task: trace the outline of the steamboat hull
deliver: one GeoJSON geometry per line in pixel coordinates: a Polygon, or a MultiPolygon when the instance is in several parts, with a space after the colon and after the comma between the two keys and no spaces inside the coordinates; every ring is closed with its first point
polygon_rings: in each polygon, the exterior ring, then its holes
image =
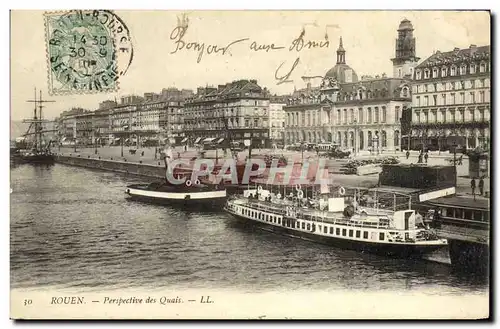
{"type": "Polygon", "coordinates": [[[425,254],[446,246],[442,244],[430,245],[405,244],[401,243],[377,243],[366,241],[361,241],[338,238],[334,236],[325,236],[316,234],[306,231],[293,229],[283,226],[279,226],[256,221],[247,218],[226,209],[236,220],[239,224],[245,227],[252,227],[277,234],[282,235],[331,246],[341,249],[346,249],[386,256],[397,258],[414,258],[419,259],[425,254]]]}
{"type": "Polygon", "coordinates": [[[190,209],[200,209],[222,210],[227,198],[226,190],[200,191],[153,191],[139,185],[133,185],[127,187],[125,192],[129,200],[161,205],[183,207],[190,209]]]}
{"type": "Polygon", "coordinates": [[[23,163],[38,164],[53,164],[55,163],[55,159],[53,155],[21,155],[18,157],[16,157],[16,160],[23,163]]]}

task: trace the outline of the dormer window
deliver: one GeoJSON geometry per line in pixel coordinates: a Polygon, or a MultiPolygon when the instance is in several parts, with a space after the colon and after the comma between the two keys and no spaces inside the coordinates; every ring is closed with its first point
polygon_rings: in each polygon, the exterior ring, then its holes
{"type": "Polygon", "coordinates": [[[406,98],[409,97],[409,91],[408,87],[403,87],[402,90],[402,97],[406,98]]]}
{"type": "Polygon", "coordinates": [[[471,74],[475,74],[476,72],[476,65],[474,64],[470,64],[470,72],[471,74]]]}
{"type": "Polygon", "coordinates": [[[358,99],[361,100],[363,99],[363,91],[364,90],[360,89],[358,91],[358,99]]]}
{"type": "Polygon", "coordinates": [[[451,76],[455,76],[456,74],[456,67],[454,66],[452,66],[450,70],[450,74],[451,76]]]}
{"type": "Polygon", "coordinates": [[[437,68],[433,68],[432,72],[432,76],[433,78],[437,78],[438,76],[438,70],[437,68]]]}
{"type": "Polygon", "coordinates": [[[447,75],[447,68],[445,67],[444,66],[441,70],[441,77],[446,77],[447,75]]]}
{"type": "Polygon", "coordinates": [[[486,64],[484,63],[480,63],[480,72],[482,73],[486,72],[486,64]]]}
{"type": "Polygon", "coordinates": [[[423,77],[421,76],[422,74],[421,70],[417,70],[416,73],[416,79],[419,80],[423,77]]]}
{"type": "Polygon", "coordinates": [[[462,65],[460,68],[460,75],[465,75],[466,73],[467,66],[466,65],[462,65]]]}
{"type": "Polygon", "coordinates": [[[426,79],[430,78],[430,71],[427,69],[425,69],[424,72],[424,79],[426,79]]]}

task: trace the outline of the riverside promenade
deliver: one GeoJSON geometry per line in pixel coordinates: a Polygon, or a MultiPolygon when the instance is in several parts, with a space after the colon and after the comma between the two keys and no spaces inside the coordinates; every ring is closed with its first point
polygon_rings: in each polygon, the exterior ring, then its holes
{"type": "MultiPolygon", "coordinates": [[[[76,149],[68,147],[55,148],[54,151],[59,155],[66,157],[75,157],[116,161],[153,166],[158,167],[163,167],[163,163],[158,152],[155,157],[155,148],[141,148],[136,150],[135,147],[123,147],[123,157],[121,146],[104,146],[106,147],[93,148],[89,147],[76,149]],[[128,150],[135,150],[135,154],[131,154],[128,150]]],[[[361,176],[340,174],[337,169],[349,160],[347,159],[331,159],[327,161],[326,165],[330,170],[329,174],[333,181],[341,185],[352,186],[366,187],[375,185],[378,181],[378,175],[376,174],[361,176]]],[[[252,149],[252,156],[257,158],[266,155],[283,156],[298,163],[308,160],[311,161],[317,161],[318,157],[316,152],[310,151],[299,152],[297,151],[262,149],[252,149]]],[[[471,194],[470,181],[468,177],[468,158],[464,155],[463,160],[461,165],[457,165],[457,193],[462,194],[471,194]]],[[[174,158],[188,159],[201,158],[200,150],[192,148],[185,150],[183,146],[173,147],[172,153],[174,158]]],[[[447,152],[429,152],[428,165],[450,165],[448,160],[454,157],[447,152]]],[[[383,153],[377,156],[394,156],[398,158],[401,163],[417,163],[418,157],[418,152],[413,151],[407,160],[404,152],[391,152],[383,153]]],[[[225,157],[223,150],[206,150],[203,157],[209,159],[217,159],[221,163],[225,157]]],[[[368,153],[363,153],[353,158],[358,159],[367,159],[375,156],[368,153]]],[[[248,156],[248,149],[238,153],[238,159],[245,160],[248,156]]],[[[490,191],[490,179],[486,177],[484,191],[490,191]]]]}

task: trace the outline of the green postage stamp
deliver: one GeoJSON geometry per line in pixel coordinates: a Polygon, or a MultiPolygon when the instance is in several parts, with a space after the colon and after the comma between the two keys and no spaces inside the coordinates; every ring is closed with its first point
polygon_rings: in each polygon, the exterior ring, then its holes
{"type": "Polygon", "coordinates": [[[102,10],[74,10],[65,12],[45,13],[48,79],[49,93],[53,95],[64,94],[82,94],[106,92],[112,92],[117,90],[119,77],[125,73],[131,62],[133,52],[128,29],[121,19],[110,11],[102,10]]]}

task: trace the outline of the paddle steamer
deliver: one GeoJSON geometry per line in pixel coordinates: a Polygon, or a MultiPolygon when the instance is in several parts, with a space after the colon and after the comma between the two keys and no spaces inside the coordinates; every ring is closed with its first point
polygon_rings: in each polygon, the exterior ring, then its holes
{"type": "Polygon", "coordinates": [[[447,245],[447,240],[438,238],[432,231],[425,227],[421,218],[411,208],[411,197],[403,194],[378,192],[377,189],[348,189],[341,187],[334,193],[313,194],[306,190],[306,194],[298,185],[286,196],[284,189],[264,189],[260,184],[257,188],[245,191],[242,196],[232,196],[227,201],[224,209],[245,224],[255,226],[261,229],[289,236],[323,243],[347,249],[352,249],[397,257],[420,257],[425,253],[447,245]]]}

